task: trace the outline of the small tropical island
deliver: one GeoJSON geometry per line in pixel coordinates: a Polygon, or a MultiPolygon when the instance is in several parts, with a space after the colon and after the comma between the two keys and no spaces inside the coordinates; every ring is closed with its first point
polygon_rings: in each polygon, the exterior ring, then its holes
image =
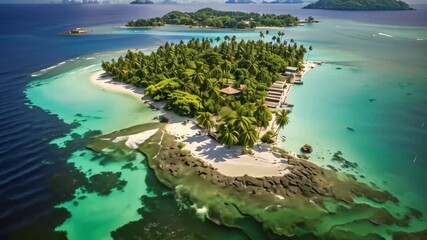
{"type": "Polygon", "coordinates": [[[135,0],[129,3],[132,4],[153,4],[155,3],[149,0],[135,0]]]}
{"type": "Polygon", "coordinates": [[[310,4],[304,7],[304,9],[316,9],[339,10],[369,10],[373,11],[378,10],[413,10],[413,8],[406,3],[402,1],[396,0],[321,0],[310,4]]]}
{"type": "Polygon", "coordinates": [[[299,18],[288,14],[277,15],[273,14],[267,14],[249,13],[229,11],[220,11],[209,8],[204,8],[194,12],[189,12],[173,11],[168,13],[161,18],[141,19],[129,21],[126,25],[126,27],[152,27],[163,26],[164,24],[179,25],[187,25],[193,27],[227,28],[236,29],[249,29],[259,27],[282,27],[297,26],[299,18]]]}
{"type": "MultiPolygon", "coordinates": [[[[323,168],[308,160],[307,156],[290,152],[275,146],[279,130],[289,123],[286,97],[293,85],[302,81],[303,74],[317,64],[312,62],[304,62],[304,55],[313,49],[285,41],[283,31],[264,41],[270,32],[260,32],[260,40],[239,40],[235,37],[191,39],[186,43],[167,43],[150,53],[128,50],[125,56],[101,63],[103,70],[91,75],[91,81],[104,89],[129,93],[144,101],[159,110],[158,123],[146,123],[100,136],[88,143],[86,147],[100,154],[107,152],[125,156],[135,151],[143,153],[157,180],[172,190],[175,198],[216,224],[239,228],[251,237],[251,227],[260,224],[267,237],[272,239],[292,237],[296,234],[323,239],[381,239],[380,234],[374,233],[364,236],[349,230],[337,230],[323,231],[316,227],[320,218],[331,217],[344,218],[350,214],[361,214],[361,219],[349,220],[348,224],[364,223],[379,226],[391,225],[408,226],[411,219],[422,219],[422,212],[410,207],[402,216],[395,216],[385,208],[355,200],[361,197],[377,204],[399,204],[398,199],[390,193],[357,181],[355,176],[332,168],[323,168]]],[[[142,230],[147,223],[142,219],[128,223],[110,234],[116,239],[130,239],[137,234],[148,236],[148,230],[142,230]]],[[[358,165],[345,159],[341,152],[336,152],[333,159],[341,164],[343,168],[357,169],[358,165]]],[[[314,149],[307,144],[301,147],[301,152],[309,154],[314,149]]],[[[180,240],[186,236],[178,232],[166,236],[180,240]]],[[[412,233],[392,232],[393,236],[405,237],[412,233]]],[[[123,185],[118,175],[109,182],[123,185]]],[[[110,188],[100,192],[108,192],[110,188]]]]}
{"type": "MultiPolygon", "coordinates": [[[[167,43],[149,55],[139,52],[128,51],[126,55],[110,62],[103,62],[102,67],[106,73],[112,75],[115,81],[129,83],[137,87],[146,88],[144,93],[155,101],[166,101],[165,108],[183,116],[200,118],[209,133],[227,146],[241,144],[251,148],[257,140],[261,130],[268,127],[272,118],[270,108],[266,105],[268,89],[273,86],[277,89],[276,95],[280,95],[290,78],[283,75],[291,65],[294,71],[301,71],[303,67],[304,54],[309,50],[302,45],[299,46],[292,41],[288,43],[283,37],[285,33],[279,32],[277,36],[273,36],[271,42],[257,41],[237,41],[235,36],[225,36],[224,41],[219,37],[212,39],[192,39],[186,45],[182,40],[179,44],[167,43]],[[214,42],[219,43],[215,47],[214,42]]],[[[287,122],[287,111],[283,110],[280,114],[287,122]]],[[[260,32],[260,39],[264,39],[269,32],[260,32]]]]}

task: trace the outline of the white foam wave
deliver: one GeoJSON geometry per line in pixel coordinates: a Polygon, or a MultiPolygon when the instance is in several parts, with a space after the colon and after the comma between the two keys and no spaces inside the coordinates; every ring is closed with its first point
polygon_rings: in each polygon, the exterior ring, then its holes
{"type": "Polygon", "coordinates": [[[61,62],[53,66],[40,70],[41,72],[45,72],[49,70],[53,69],[66,63],[67,62],[61,62]]]}
{"type": "Polygon", "coordinates": [[[93,67],[97,65],[96,64],[92,64],[94,65],[91,65],[82,69],[83,73],[84,72],[93,67]]]}
{"type": "Polygon", "coordinates": [[[94,57],[93,57],[84,58],[87,60],[91,60],[96,58],[94,57]]]}
{"type": "Polygon", "coordinates": [[[391,35],[379,32],[378,35],[385,36],[386,37],[393,38],[393,36],[391,35]]]}
{"type": "Polygon", "coordinates": [[[418,41],[423,41],[423,39],[419,38],[415,39],[418,41]]]}

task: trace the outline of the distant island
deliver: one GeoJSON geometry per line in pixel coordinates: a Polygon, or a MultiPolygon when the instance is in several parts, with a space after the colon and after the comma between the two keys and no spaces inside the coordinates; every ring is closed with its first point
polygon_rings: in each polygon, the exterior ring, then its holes
{"type": "Polygon", "coordinates": [[[414,10],[409,5],[402,1],[390,0],[321,0],[310,4],[304,7],[304,9],[318,9],[339,10],[414,10]]]}
{"type": "Polygon", "coordinates": [[[155,3],[149,0],[136,0],[134,1],[133,1],[129,4],[153,4],[155,3]]]}
{"type": "Polygon", "coordinates": [[[172,0],[165,0],[160,3],[162,4],[178,4],[176,1],[172,0]]]}
{"type": "Polygon", "coordinates": [[[263,0],[262,3],[265,4],[290,4],[299,3],[303,3],[303,0],[274,0],[266,1],[268,0],[263,0]]]}
{"type": "Polygon", "coordinates": [[[256,3],[255,1],[249,0],[229,0],[224,3],[231,4],[249,4],[256,3]]]}
{"type": "Polygon", "coordinates": [[[274,27],[297,26],[299,21],[297,17],[287,14],[278,15],[272,14],[267,14],[249,13],[229,11],[218,11],[211,8],[204,8],[193,13],[177,11],[173,11],[168,13],[161,18],[141,19],[131,21],[126,24],[126,27],[148,27],[163,26],[164,24],[181,25],[186,25],[198,27],[224,28],[241,29],[245,29],[259,27],[274,27]]]}
{"type": "Polygon", "coordinates": [[[61,3],[64,4],[98,4],[101,3],[97,0],[82,0],[84,1],[78,0],[62,0],[61,3]]]}

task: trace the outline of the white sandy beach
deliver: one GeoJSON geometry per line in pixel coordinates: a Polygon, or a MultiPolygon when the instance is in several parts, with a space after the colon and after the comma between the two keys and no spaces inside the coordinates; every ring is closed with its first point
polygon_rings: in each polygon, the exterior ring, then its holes
{"type": "Polygon", "coordinates": [[[101,70],[96,72],[90,76],[90,81],[94,84],[107,91],[121,93],[130,95],[135,97],[136,98],[141,100],[144,96],[144,89],[135,87],[129,84],[113,81],[112,77],[104,76],[103,75],[105,72],[101,70]]]}
{"type": "Polygon", "coordinates": [[[287,173],[286,169],[290,166],[286,164],[287,160],[279,157],[270,152],[268,145],[262,144],[256,146],[252,149],[253,155],[241,154],[242,150],[242,146],[234,146],[230,148],[221,145],[215,140],[208,136],[195,124],[191,122],[185,123],[187,124],[177,123],[168,124],[166,131],[176,137],[178,141],[185,143],[184,149],[190,150],[194,156],[203,160],[209,163],[221,173],[228,176],[242,176],[246,174],[253,177],[272,176],[281,176],[287,173]]]}
{"type": "MultiPolygon", "coordinates": [[[[195,158],[199,158],[209,163],[221,173],[228,176],[242,176],[246,174],[253,177],[272,176],[282,176],[289,172],[288,167],[287,160],[270,151],[270,146],[266,144],[255,145],[252,150],[253,155],[241,154],[242,150],[242,146],[234,146],[230,148],[224,147],[215,140],[205,134],[194,122],[195,120],[179,116],[169,111],[162,109],[164,102],[150,102],[151,104],[160,109],[159,114],[164,115],[169,119],[169,123],[166,128],[167,132],[176,137],[177,141],[185,143],[184,149],[190,150],[195,158]]],[[[90,80],[92,83],[107,91],[129,94],[142,101],[150,100],[144,96],[144,90],[127,84],[113,81],[111,77],[103,76],[104,71],[99,71],[91,75],[90,80]]],[[[125,139],[116,139],[116,141],[127,141],[126,145],[133,149],[137,148],[137,144],[143,143],[140,141],[153,133],[147,133],[143,132],[134,136],[129,136],[125,139]]],[[[303,75],[315,66],[319,64],[318,62],[305,62],[303,75]]],[[[290,85],[287,90],[290,91],[290,85]]]]}

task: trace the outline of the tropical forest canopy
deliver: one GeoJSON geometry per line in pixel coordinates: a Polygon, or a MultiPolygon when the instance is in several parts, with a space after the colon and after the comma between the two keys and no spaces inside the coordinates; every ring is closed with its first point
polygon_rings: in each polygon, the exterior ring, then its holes
{"type": "MultiPolygon", "coordinates": [[[[228,146],[239,143],[245,146],[252,146],[258,139],[257,126],[259,129],[268,127],[271,119],[271,113],[264,100],[267,88],[275,81],[280,79],[287,66],[296,66],[301,69],[306,49],[303,45],[299,46],[291,40],[288,44],[283,38],[284,33],[280,31],[277,36],[273,36],[271,42],[257,41],[237,41],[235,37],[224,36],[224,42],[219,36],[215,39],[193,39],[186,43],[182,41],[177,44],[167,43],[150,54],[145,54],[141,52],[128,51],[126,55],[110,62],[103,62],[102,66],[105,71],[113,76],[115,81],[125,82],[146,89],[145,94],[151,97],[156,101],[167,100],[165,108],[183,116],[196,117],[199,123],[209,131],[216,128],[221,142],[228,146]],[[230,87],[241,90],[239,94],[229,95],[220,92],[219,89],[230,87]],[[218,121],[213,121],[214,117],[218,121]]],[[[269,34],[260,32],[260,39],[269,34]]]]}
{"type": "Polygon", "coordinates": [[[392,0],[321,0],[310,4],[303,8],[310,9],[321,9],[342,10],[413,10],[409,5],[402,1],[392,0]]]}
{"type": "Polygon", "coordinates": [[[236,28],[241,29],[267,26],[272,27],[296,26],[298,22],[298,18],[294,16],[288,15],[263,14],[228,11],[218,11],[211,8],[205,8],[193,13],[188,12],[174,11],[168,13],[161,18],[143,19],[134,20],[127,23],[126,26],[131,27],[161,26],[165,24],[197,26],[223,28],[236,28]]]}

